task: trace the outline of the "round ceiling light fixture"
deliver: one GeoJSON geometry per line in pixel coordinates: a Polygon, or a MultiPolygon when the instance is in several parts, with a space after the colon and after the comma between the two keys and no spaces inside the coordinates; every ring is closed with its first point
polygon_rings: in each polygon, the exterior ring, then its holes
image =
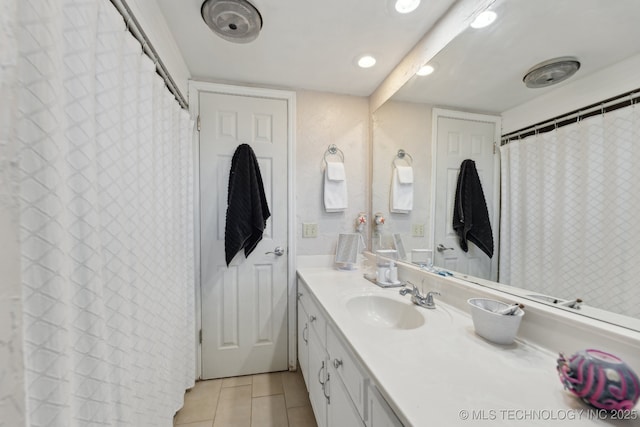
{"type": "Polygon", "coordinates": [[[262,18],[260,12],[250,3],[246,0],[205,0],[201,7],[201,15],[207,25],[220,37],[228,41],[236,43],[249,43],[257,38],[262,27],[262,18]]]}
{"type": "Polygon", "coordinates": [[[369,55],[363,55],[358,59],[357,63],[359,67],[364,68],[369,68],[373,67],[376,63],[376,59],[373,56],[369,55]]]}
{"type": "Polygon", "coordinates": [[[397,0],[395,3],[395,9],[398,13],[405,14],[412,12],[419,6],[420,2],[420,0],[397,0]]]}
{"type": "Polygon", "coordinates": [[[435,71],[435,69],[432,65],[426,64],[427,65],[423,65],[416,73],[416,75],[421,76],[427,76],[431,74],[435,71]]]}
{"type": "Polygon", "coordinates": [[[478,15],[470,25],[473,29],[478,29],[486,27],[492,24],[496,20],[497,16],[496,12],[490,11],[484,11],[478,15]]]}
{"type": "Polygon", "coordinates": [[[525,85],[530,88],[541,88],[562,82],[575,74],[579,69],[581,65],[579,61],[573,57],[560,57],[540,63],[529,69],[523,78],[525,85]]]}

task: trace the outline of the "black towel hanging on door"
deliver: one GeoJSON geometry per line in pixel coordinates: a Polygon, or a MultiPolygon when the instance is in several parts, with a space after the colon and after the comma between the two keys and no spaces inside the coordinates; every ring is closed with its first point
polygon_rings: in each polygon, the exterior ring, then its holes
{"type": "Polygon", "coordinates": [[[491,258],[493,254],[494,248],[491,225],[484,195],[479,177],[473,160],[467,159],[462,162],[458,178],[455,196],[453,219],[453,227],[459,238],[460,247],[463,251],[468,252],[467,240],[472,242],[491,258]]]}
{"type": "Polygon", "coordinates": [[[247,144],[240,144],[233,155],[229,178],[228,189],[228,203],[226,215],[225,238],[225,254],[227,267],[239,251],[244,248],[245,256],[248,256],[262,239],[267,219],[271,216],[265,195],[262,179],[257,159],[251,147],[247,144]]]}

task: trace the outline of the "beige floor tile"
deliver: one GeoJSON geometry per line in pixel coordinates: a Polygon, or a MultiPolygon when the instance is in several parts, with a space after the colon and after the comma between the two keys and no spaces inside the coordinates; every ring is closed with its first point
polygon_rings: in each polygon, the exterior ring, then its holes
{"type": "Polygon", "coordinates": [[[216,427],[250,427],[251,419],[251,401],[252,385],[245,385],[243,386],[224,388],[221,390],[213,426],[216,427]]]}
{"type": "Polygon", "coordinates": [[[213,423],[213,420],[209,420],[205,421],[201,421],[193,423],[181,424],[174,424],[174,426],[179,427],[212,427],[213,423]]]}
{"type": "Polygon", "coordinates": [[[282,376],[280,372],[275,373],[259,374],[253,376],[253,390],[252,397],[259,397],[279,394],[283,394],[282,376]]]}
{"type": "Polygon", "coordinates": [[[191,423],[199,421],[213,420],[216,412],[216,398],[187,399],[185,396],[185,403],[184,405],[177,414],[173,423],[177,425],[191,423]]]}
{"type": "Polygon", "coordinates": [[[286,406],[288,408],[309,405],[308,393],[300,370],[293,372],[283,372],[281,375],[285,398],[286,406]]]}
{"type": "Polygon", "coordinates": [[[198,381],[191,390],[185,393],[184,401],[184,405],[177,414],[174,421],[176,425],[192,423],[198,421],[210,421],[210,426],[215,415],[216,407],[222,384],[221,380],[198,381]]]}
{"type": "Polygon", "coordinates": [[[277,395],[272,395],[254,398],[252,400],[252,416],[251,427],[288,427],[288,422],[287,413],[284,396],[281,394],[277,395]]]}
{"type": "Polygon", "coordinates": [[[294,407],[287,409],[288,416],[289,426],[294,427],[317,427],[317,424],[311,406],[307,405],[308,406],[294,407]]]}
{"type": "Polygon", "coordinates": [[[198,381],[192,389],[185,394],[185,400],[196,400],[205,398],[208,399],[213,399],[217,400],[222,384],[222,380],[217,379],[213,380],[198,381]]]}
{"type": "Polygon", "coordinates": [[[252,385],[253,377],[252,375],[246,375],[248,376],[244,376],[236,377],[226,378],[222,380],[222,387],[234,387],[244,385],[252,385]]]}

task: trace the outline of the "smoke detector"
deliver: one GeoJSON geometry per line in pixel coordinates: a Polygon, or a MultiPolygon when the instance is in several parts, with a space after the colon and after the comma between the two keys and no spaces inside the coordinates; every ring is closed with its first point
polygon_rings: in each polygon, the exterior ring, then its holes
{"type": "Polygon", "coordinates": [[[531,68],[524,76],[523,81],[528,88],[541,88],[562,82],[575,74],[579,69],[581,64],[575,57],[559,57],[538,64],[531,68]]]}

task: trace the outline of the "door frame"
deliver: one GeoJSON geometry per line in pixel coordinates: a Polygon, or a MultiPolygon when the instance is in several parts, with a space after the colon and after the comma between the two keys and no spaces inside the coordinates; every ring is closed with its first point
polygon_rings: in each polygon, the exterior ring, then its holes
{"type": "Polygon", "coordinates": [[[501,199],[500,191],[501,187],[500,178],[500,144],[502,128],[502,117],[495,115],[481,114],[455,110],[450,110],[442,108],[432,108],[432,131],[431,156],[432,160],[431,181],[431,205],[430,220],[432,247],[434,252],[436,248],[435,223],[436,206],[435,202],[437,187],[436,183],[437,171],[438,125],[438,118],[449,118],[490,123],[494,123],[494,139],[493,143],[494,151],[494,183],[493,188],[494,196],[493,209],[494,226],[492,227],[494,243],[494,256],[491,261],[492,265],[491,269],[497,279],[499,277],[500,233],[500,205],[501,199]]]}
{"type": "Polygon", "coordinates": [[[294,202],[295,186],[295,165],[296,105],[296,93],[292,91],[258,88],[189,80],[189,109],[192,117],[196,118],[196,127],[193,140],[194,164],[194,232],[195,304],[196,328],[195,332],[196,358],[196,379],[202,379],[202,359],[200,337],[202,325],[200,269],[201,265],[200,206],[199,136],[198,123],[200,92],[216,93],[220,94],[284,100],[287,102],[287,172],[287,200],[288,206],[287,213],[288,217],[287,226],[287,314],[288,362],[289,370],[296,370],[296,327],[296,313],[295,238],[295,206],[294,202]]]}

